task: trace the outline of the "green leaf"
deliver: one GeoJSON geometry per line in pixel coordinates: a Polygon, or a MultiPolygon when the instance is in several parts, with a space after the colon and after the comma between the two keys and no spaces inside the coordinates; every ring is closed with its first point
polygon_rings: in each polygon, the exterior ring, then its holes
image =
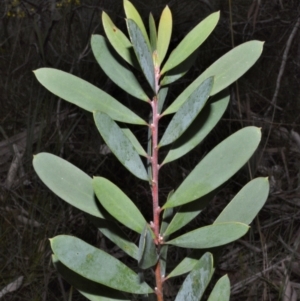
{"type": "MultiPolygon", "coordinates": [[[[189,32],[176,48],[174,49],[161,71],[161,75],[162,74],[171,69],[175,67],[182,62],[198,48],[207,38],[217,25],[219,18],[220,12],[215,12],[206,18],[201,22],[193,29],[189,32]]],[[[213,76],[216,74],[212,75],[213,76]]]]}
{"type": "Polygon", "coordinates": [[[187,177],[171,197],[162,208],[166,208],[178,206],[195,200],[205,195],[221,185],[239,170],[249,159],[257,148],[261,138],[261,132],[259,128],[250,126],[237,131],[219,144],[211,151],[207,154],[187,177]]]}
{"type": "Polygon", "coordinates": [[[130,241],[129,237],[125,234],[117,224],[117,223],[113,221],[105,220],[93,217],[94,216],[89,216],[89,218],[104,236],[111,240],[114,243],[122,250],[127,254],[133,258],[137,260],[138,258],[138,247],[134,243],[130,241]]]}
{"type": "Polygon", "coordinates": [[[230,299],[230,283],[229,279],[227,275],[222,276],[215,285],[207,301],[229,301],[230,299]]]}
{"type": "Polygon", "coordinates": [[[143,147],[142,147],[140,143],[130,129],[126,128],[122,128],[122,130],[127,137],[129,139],[137,153],[142,156],[147,157],[147,154],[143,147]]]}
{"type": "Polygon", "coordinates": [[[183,259],[166,278],[165,280],[182,275],[187,273],[191,271],[197,263],[200,260],[193,258],[187,257],[183,259]]]}
{"type": "Polygon", "coordinates": [[[170,150],[161,165],[162,165],[175,160],[183,156],[197,146],[212,130],[223,115],[228,105],[230,98],[228,91],[224,90],[224,91],[214,96],[204,108],[184,134],[172,145],[170,150]]]}
{"type": "Polygon", "coordinates": [[[132,201],[114,184],[108,180],[102,177],[94,177],[92,181],[93,187],[96,195],[99,201],[102,205],[114,218],[127,227],[132,230],[138,233],[142,233],[146,221],[141,213],[132,201]]]}
{"type": "Polygon", "coordinates": [[[152,53],[157,49],[157,31],[155,21],[153,16],[151,12],[149,15],[149,23],[150,41],[152,53]]]}
{"type": "Polygon", "coordinates": [[[218,223],[229,222],[239,222],[247,224],[250,224],[264,205],[267,199],[269,192],[269,185],[268,178],[256,178],[243,187],[239,192],[231,201],[220,214],[215,221],[214,224],[218,223]]]}
{"type": "Polygon", "coordinates": [[[160,89],[158,95],[158,113],[160,114],[162,110],[169,88],[167,87],[163,87],[161,88],[160,89]]]}
{"type": "Polygon", "coordinates": [[[177,112],[172,119],[167,128],[158,146],[163,146],[171,143],[178,139],[186,130],[195,119],[201,110],[204,106],[208,98],[213,85],[213,78],[209,78],[203,82],[190,96],[187,100],[177,112]]]}
{"type": "Polygon", "coordinates": [[[184,281],[176,297],[175,301],[195,301],[200,300],[203,294],[211,279],[213,272],[213,259],[211,253],[205,253],[191,271],[184,281]]]}
{"type": "Polygon", "coordinates": [[[148,101],[149,98],[146,94],[133,73],[115,56],[111,47],[109,47],[107,40],[103,36],[99,35],[93,35],[91,40],[91,44],[92,50],[97,61],[103,70],[110,79],[117,85],[129,94],[135,97],[144,101],[148,101]]]}
{"type": "Polygon", "coordinates": [[[161,15],[158,31],[157,46],[158,59],[159,67],[163,61],[168,50],[171,38],[172,30],[172,15],[170,10],[168,6],[166,6],[161,15]]]}
{"type": "Polygon", "coordinates": [[[214,85],[211,92],[211,95],[214,95],[230,85],[243,75],[247,71],[251,68],[258,59],[262,52],[263,42],[257,41],[249,41],[238,46],[233,49],[224,55],[209,67],[182,92],[176,99],[167,109],[163,114],[165,115],[175,113],[199,85],[202,82],[207,78],[214,75],[214,85]]]}
{"type": "Polygon", "coordinates": [[[60,235],[50,239],[50,241],[52,250],[57,258],[67,267],[83,277],[89,280],[96,282],[114,289],[130,293],[141,294],[153,293],[153,290],[144,282],[140,284],[138,275],[117,259],[103,251],[94,247],[75,237],[64,235],[60,235]]]}
{"type": "Polygon", "coordinates": [[[134,49],[136,55],[142,70],[147,80],[151,87],[154,92],[156,91],[155,82],[155,78],[153,60],[151,52],[150,47],[147,43],[140,29],[136,23],[132,20],[131,19],[127,19],[127,24],[129,33],[134,49]]]}
{"type": "Polygon", "coordinates": [[[138,67],[139,68],[138,62],[134,54],[133,46],[132,45],[130,41],[122,31],[118,28],[116,26],[112,21],[108,15],[103,11],[102,16],[102,21],[104,30],[109,41],[114,48],[121,57],[128,63],[133,66],[137,68],[138,67]]]}
{"type": "Polygon", "coordinates": [[[233,222],[226,223],[220,223],[207,226],[197,229],[182,235],[165,243],[167,244],[174,245],[179,247],[200,249],[209,248],[215,247],[227,244],[238,239],[247,233],[249,226],[241,223],[233,222]]]}
{"type": "Polygon", "coordinates": [[[137,177],[143,180],[148,181],[148,176],[146,170],[140,157],[130,141],[119,126],[106,114],[102,112],[96,111],[94,114],[94,119],[97,127],[103,139],[107,145],[114,154],[125,167],[133,174],[137,177]]]}
{"type": "Polygon", "coordinates": [[[156,246],[153,239],[152,235],[152,231],[148,225],[147,223],[146,223],[140,237],[139,243],[138,264],[139,268],[143,269],[147,269],[153,266],[157,263],[158,257],[156,250],[156,246]]]}
{"type": "Polygon", "coordinates": [[[68,283],[75,287],[84,297],[91,301],[131,301],[127,299],[119,292],[106,286],[100,284],[89,280],[81,276],[70,269],[60,262],[56,256],[52,253],[52,260],[54,265],[57,270],[68,283]]]}
{"type": "Polygon", "coordinates": [[[65,160],[52,154],[46,153],[39,153],[38,155],[34,155],[33,162],[33,166],[39,177],[47,187],[62,199],[71,205],[91,215],[105,219],[105,212],[99,207],[95,198],[92,183],[92,178],[90,177],[78,168],[65,160]]]}
{"type": "Polygon", "coordinates": [[[148,124],[134,113],[105,92],[91,84],[71,74],[58,70],[50,68],[42,68],[34,71],[34,73],[40,83],[51,92],[59,97],[84,109],[90,112],[97,110],[104,112],[109,115],[112,119],[126,123],[146,125],[148,124]]]}

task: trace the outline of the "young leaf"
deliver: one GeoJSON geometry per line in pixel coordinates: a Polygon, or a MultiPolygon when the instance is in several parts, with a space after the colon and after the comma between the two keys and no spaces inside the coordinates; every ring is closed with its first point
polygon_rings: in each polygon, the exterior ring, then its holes
{"type": "Polygon", "coordinates": [[[214,96],[204,108],[184,134],[172,145],[170,150],[161,165],[163,165],[167,163],[175,160],[183,156],[197,146],[212,130],[223,115],[228,105],[230,98],[228,91],[224,90],[224,91],[214,96]]]}
{"type": "Polygon", "coordinates": [[[146,221],[143,216],[133,202],[114,184],[108,180],[104,178],[100,177],[94,177],[92,182],[95,194],[102,205],[114,218],[127,227],[132,230],[138,233],[142,233],[146,221]]]}
{"type": "Polygon", "coordinates": [[[132,45],[130,41],[122,31],[118,28],[115,25],[107,14],[103,11],[102,16],[102,21],[104,30],[109,41],[114,48],[121,57],[128,63],[136,68],[140,69],[139,68],[138,62],[134,54],[133,46],[132,45]]]}
{"type": "Polygon", "coordinates": [[[128,68],[113,55],[113,50],[108,46],[108,42],[103,36],[99,35],[93,35],[91,41],[91,45],[93,53],[97,61],[103,70],[110,79],[117,85],[129,94],[135,97],[144,101],[148,101],[149,98],[146,94],[143,89],[140,85],[135,76],[128,68]]]}
{"type": "Polygon", "coordinates": [[[68,283],[75,287],[79,292],[81,294],[86,298],[91,301],[130,301],[129,299],[125,298],[123,294],[118,291],[94,282],[87,279],[81,276],[70,269],[60,262],[56,256],[52,253],[52,261],[56,269],[68,283]]]}
{"type": "Polygon", "coordinates": [[[67,161],[49,153],[40,153],[34,156],[33,161],[33,166],[40,179],[41,179],[46,186],[62,199],[71,205],[91,215],[105,219],[105,212],[97,205],[97,201],[95,200],[92,183],[92,178],[79,169],[67,161]]]}
{"type": "Polygon", "coordinates": [[[94,119],[97,127],[101,135],[105,142],[114,154],[125,167],[133,174],[137,177],[143,180],[148,181],[148,175],[139,155],[138,154],[130,141],[118,125],[106,114],[102,112],[96,111],[94,114],[94,119]]]}
{"type": "Polygon", "coordinates": [[[151,12],[149,15],[149,25],[150,41],[152,53],[157,49],[157,31],[155,21],[153,16],[151,12]]]}
{"type": "Polygon", "coordinates": [[[256,178],[243,187],[239,192],[231,201],[220,214],[217,218],[214,223],[233,222],[239,222],[247,224],[250,224],[266,202],[269,192],[269,185],[268,178],[256,178]]]}
{"type": "Polygon", "coordinates": [[[203,249],[215,247],[227,244],[238,239],[247,233],[249,226],[241,223],[231,222],[226,223],[220,223],[207,226],[197,229],[182,235],[165,243],[168,244],[173,245],[184,248],[188,248],[203,249]]]}
{"type": "Polygon", "coordinates": [[[211,254],[207,252],[201,258],[186,278],[183,283],[176,297],[175,301],[195,301],[200,300],[205,290],[211,279],[213,272],[213,259],[211,254]]]}
{"type": "Polygon", "coordinates": [[[138,264],[139,268],[143,269],[147,269],[153,266],[157,263],[158,257],[156,250],[156,248],[152,235],[152,231],[149,227],[147,223],[146,223],[140,237],[139,243],[138,264]]]}
{"type": "Polygon", "coordinates": [[[155,78],[153,60],[150,48],[145,39],[140,29],[136,23],[132,20],[131,19],[127,19],[127,24],[129,33],[134,49],[136,55],[142,70],[147,80],[151,87],[154,92],[156,91],[155,82],[155,78]]]}
{"type": "Polygon", "coordinates": [[[257,41],[250,41],[236,47],[224,55],[214,63],[208,68],[185,89],[167,109],[162,113],[165,115],[175,113],[179,109],[189,96],[199,85],[202,82],[207,78],[214,75],[214,85],[211,92],[211,95],[214,95],[230,85],[243,75],[257,61],[260,56],[262,52],[263,42],[257,41]]]}
{"type": "Polygon", "coordinates": [[[175,67],[182,62],[198,48],[207,38],[216,26],[219,19],[220,13],[216,12],[206,18],[201,22],[193,29],[189,32],[176,48],[174,49],[161,71],[161,75],[162,74],[171,69],[175,67]]]}
{"type": "Polygon", "coordinates": [[[172,119],[167,128],[158,146],[163,146],[171,143],[178,139],[186,130],[194,120],[204,106],[210,94],[213,83],[213,79],[214,78],[210,77],[201,84],[190,96],[187,100],[177,112],[172,119]]]}
{"type": "Polygon", "coordinates": [[[208,300],[206,301],[229,301],[230,299],[230,283],[229,279],[227,275],[225,275],[218,280],[209,296],[208,300]]]}
{"type": "Polygon", "coordinates": [[[158,60],[159,66],[160,66],[163,61],[168,50],[171,38],[172,30],[172,15],[170,10],[168,6],[166,6],[162,13],[159,24],[158,32],[157,45],[158,60]]]}
{"type": "Polygon", "coordinates": [[[140,143],[130,129],[126,128],[122,128],[122,130],[127,137],[129,139],[137,153],[142,156],[147,157],[147,153],[146,152],[143,148],[140,143]]]}
{"type": "Polygon", "coordinates": [[[126,123],[146,125],[148,124],[134,113],[111,96],[105,92],[91,84],[71,74],[58,70],[50,68],[42,68],[34,71],[34,73],[39,82],[48,90],[59,97],[84,109],[90,112],[97,110],[104,112],[109,115],[112,119],[126,123]]]}
{"type": "Polygon", "coordinates": [[[195,200],[205,195],[221,185],[239,170],[249,159],[257,148],[261,138],[261,132],[259,128],[250,126],[237,131],[219,144],[211,151],[207,154],[187,177],[171,197],[162,208],[166,208],[178,206],[195,200]]]}
{"type": "Polygon", "coordinates": [[[162,110],[164,104],[168,91],[169,88],[167,87],[164,87],[160,88],[158,95],[158,113],[160,114],[162,110]]]}
{"type": "Polygon", "coordinates": [[[66,235],[60,235],[50,239],[51,247],[57,259],[63,263],[67,267],[83,277],[89,280],[96,282],[114,289],[130,293],[139,294],[153,293],[153,291],[146,282],[140,283],[139,280],[138,275],[117,259],[103,251],[90,245],[75,237],[66,235]]]}

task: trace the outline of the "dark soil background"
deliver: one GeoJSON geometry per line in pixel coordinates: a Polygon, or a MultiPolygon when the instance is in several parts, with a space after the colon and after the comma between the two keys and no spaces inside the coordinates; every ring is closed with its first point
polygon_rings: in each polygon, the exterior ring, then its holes
{"type": "MultiPolygon", "coordinates": [[[[57,274],[51,263],[48,238],[63,233],[73,234],[95,245],[100,246],[126,262],[122,253],[102,237],[83,214],[61,201],[41,183],[32,168],[32,155],[44,151],[51,152],[73,163],[90,175],[102,175],[110,179],[128,194],[145,213],[146,219],[151,220],[151,196],[147,186],[129,174],[111,154],[105,154],[101,138],[94,125],[91,114],[59,99],[44,89],[35,79],[32,70],[47,66],[63,70],[85,79],[109,93],[142,116],[147,116],[147,107],[126,95],[105,76],[96,62],[90,48],[90,38],[93,33],[103,34],[101,22],[101,13],[104,9],[121,29],[125,29],[124,14],[121,0],[80,0],[45,1],[0,0],[0,250],[0,300],[69,300],[70,288],[57,274]]],[[[171,102],[191,81],[217,59],[235,46],[253,39],[265,41],[263,54],[253,68],[231,87],[231,102],[223,118],[202,144],[183,158],[166,166],[161,175],[161,196],[165,196],[179,185],[183,179],[209,150],[233,132],[248,125],[254,125],[262,128],[263,138],[258,150],[249,163],[223,187],[206,209],[189,227],[210,223],[245,183],[256,176],[268,176],[271,184],[271,191],[268,200],[245,237],[224,249],[216,273],[217,278],[226,273],[230,276],[232,288],[232,300],[296,301],[300,299],[300,127],[299,123],[300,93],[300,0],[250,0],[229,1],[214,0],[164,1],[153,0],[143,1],[131,0],[146,21],[151,10],[157,22],[163,8],[168,4],[173,14],[174,28],[171,44],[172,49],[200,21],[214,11],[221,10],[221,18],[215,31],[201,47],[197,61],[188,74],[171,88],[167,102],[171,102]]],[[[167,300],[174,300],[181,279],[177,279],[167,286],[167,300]]],[[[171,249],[169,257],[173,266],[186,255],[181,251],[171,249]]],[[[136,126],[134,133],[145,143],[146,135],[136,126]]],[[[74,292],[71,300],[85,300],[78,293],[74,292]]],[[[139,239],[132,234],[132,239],[139,239]]]]}

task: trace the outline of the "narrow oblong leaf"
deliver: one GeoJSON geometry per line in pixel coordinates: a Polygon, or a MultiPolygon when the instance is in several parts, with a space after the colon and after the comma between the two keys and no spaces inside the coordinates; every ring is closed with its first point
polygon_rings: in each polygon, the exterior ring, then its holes
{"type": "Polygon", "coordinates": [[[197,263],[200,260],[194,258],[186,257],[176,266],[166,278],[167,279],[168,279],[182,275],[187,273],[191,271],[197,263]]]}
{"type": "Polygon", "coordinates": [[[119,126],[106,114],[102,112],[96,111],[94,114],[94,119],[97,127],[102,137],[107,145],[114,154],[125,167],[133,174],[137,177],[143,180],[148,181],[148,176],[144,165],[140,157],[130,141],[119,126]]]}
{"type": "Polygon", "coordinates": [[[86,298],[91,301],[131,301],[124,297],[123,294],[118,291],[89,280],[76,273],[67,267],[58,260],[57,256],[52,253],[52,261],[56,269],[62,276],[66,281],[74,287],[86,298]]]}
{"type": "Polygon", "coordinates": [[[176,297],[175,301],[196,301],[200,300],[203,294],[211,279],[213,272],[213,259],[211,254],[207,252],[201,258],[197,263],[192,270],[188,275],[184,281],[176,297]]]}
{"type": "Polygon", "coordinates": [[[139,155],[146,157],[147,157],[147,154],[143,147],[142,147],[140,143],[130,129],[126,128],[122,128],[122,130],[127,137],[131,142],[133,146],[139,155]]]}
{"type": "Polygon", "coordinates": [[[227,244],[238,239],[247,233],[249,226],[245,224],[234,222],[230,222],[226,223],[220,223],[207,226],[197,229],[182,235],[165,243],[167,244],[174,245],[179,247],[188,248],[203,249],[215,247],[227,244]]]}
{"type": "Polygon", "coordinates": [[[67,267],[78,274],[89,280],[96,282],[114,289],[130,293],[141,294],[153,293],[152,289],[146,282],[140,283],[138,275],[117,259],[103,251],[90,245],[75,237],[66,235],[60,235],[50,239],[51,248],[57,259],[63,263],[67,267]]]}
{"type": "Polygon", "coordinates": [[[132,20],[131,19],[127,19],[127,24],[130,37],[131,41],[132,41],[133,47],[141,68],[149,84],[153,91],[156,91],[155,82],[154,66],[153,61],[152,54],[149,46],[144,38],[144,37],[140,29],[136,23],[132,20]]]}
{"type": "Polygon", "coordinates": [[[138,116],[111,96],[105,92],[91,84],[73,75],[56,69],[48,68],[42,68],[34,71],[35,76],[42,85],[51,92],[59,97],[84,109],[90,112],[97,110],[104,112],[109,115],[112,119],[127,123],[146,125],[148,124],[138,116]]]}
{"type": "Polygon", "coordinates": [[[268,178],[264,178],[260,177],[252,180],[239,191],[239,192],[230,202],[223,210],[217,218],[214,223],[233,222],[239,222],[247,224],[251,223],[266,202],[269,192],[269,183],[268,178]]]}
{"type": "Polygon", "coordinates": [[[33,166],[39,177],[47,187],[63,200],[82,211],[94,216],[105,219],[105,214],[97,204],[94,194],[92,183],[92,178],[78,168],[67,161],[55,155],[47,153],[41,153],[34,155],[33,161],[33,166]]]}
{"type": "Polygon", "coordinates": [[[229,279],[227,275],[225,275],[218,280],[209,296],[208,300],[206,301],[229,301],[230,299],[230,283],[229,279]]]}
{"type": "Polygon", "coordinates": [[[158,95],[158,113],[160,114],[162,110],[164,103],[166,99],[167,94],[169,89],[168,87],[163,87],[161,88],[160,89],[158,95]]]}
{"type": "Polygon", "coordinates": [[[195,200],[205,195],[218,187],[226,181],[240,169],[249,159],[257,148],[261,138],[261,132],[259,128],[250,126],[236,132],[220,143],[211,151],[207,154],[187,177],[171,197],[162,208],[166,208],[178,206],[195,200]]]}
{"type": "Polygon", "coordinates": [[[175,67],[182,62],[198,48],[207,38],[217,25],[219,19],[220,13],[216,12],[207,17],[188,33],[178,46],[174,49],[161,71],[161,75],[162,74],[171,69],[175,67]]]}
{"type": "Polygon", "coordinates": [[[204,106],[210,94],[213,84],[213,79],[214,78],[210,77],[201,84],[190,96],[187,100],[182,106],[176,113],[173,117],[160,141],[158,147],[163,146],[171,143],[177,140],[186,130],[194,120],[204,106]]]}
{"type": "Polygon", "coordinates": [[[191,125],[185,133],[185,134],[175,141],[171,148],[166,157],[163,161],[161,165],[162,165],[175,160],[185,155],[199,144],[210,132],[221,118],[223,115],[228,105],[230,98],[228,91],[224,91],[214,96],[204,108],[191,125]]]}
{"type": "Polygon", "coordinates": [[[144,101],[148,101],[149,98],[146,94],[133,73],[121,62],[114,56],[113,51],[109,46],[107,40],[103,36],[99,35],[93,35],[91,41],[91,45],[93,53],[97,61],[102,69],[111,80],[117,85],[129,94],[135,97],[144,101]]]}
{"type": "Polygon", "coordinates": [[[162,63],[168,50],[171,38],[172,32],[172,15],[170,10],[168,6],[166,6],[161,15],[160,21],[159,24],[157,42],[157,46],[158,60],[159,66],[162,63]]]}
{"type": "Polygon", "coordinates": [[[149,27],[150,41],[152,53],[157,49],[157,31],[155,21],[153,16],[151,12],[149,15],[149,27]]]}
{"type": "Polygon", "coordinates": [[[92,181],[94,191],[99,201],[102,205],[114,218],[127,227],[132,230],[138,233],[142,233],[146,221],[142,214],[131,200],[117,186],[108,180],[102,177],[94,177],[92,181]]]}
{"type": "Polygon", "coordinates": [[[214,85],[211,92],[211,95],[214,95],[227,87],[234,82],[250,69],[258,59],[261,55],[263,46],[263,42],[257,41],[249,41],[238,46],[233,49],[224,55],[209,67],[189,85],[163,113],[165,115],[175,113],[181,106],[186,100],[189,96],[199,85],[202,82],[207,78],[214,75],[214,85]]]}

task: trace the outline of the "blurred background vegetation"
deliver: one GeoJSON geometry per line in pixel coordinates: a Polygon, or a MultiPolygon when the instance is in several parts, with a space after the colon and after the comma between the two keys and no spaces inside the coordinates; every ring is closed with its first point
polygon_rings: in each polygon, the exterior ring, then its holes
{"type": "MultiPolygon", "coordinates": [[[[90,82],[111,94],[121,102],[131,107],[142,116],[147,116],[147,107],[122,92],[104,75],[93,56],[90,47],[90,38],[93,33],[102,34],[101,13],[104,9],[121,29],[125,29],[124,15],[121,0],[29,0],[1,0],[0,9],[1,24],[0,29],[0,300],[69,300],[72,290],[56,273],[50,261],[49,238],[61,233],[71,233],[105,249],[116,257],[123,258],[123,254],[103,238],[82,214],[59,199],[42,184],[32,170],[32,154],[45,151],[61,156],[91,175],[103,175],[119,185],[144,211],[147,219],[151,219],[151,198],[147,185],[132,177],[105,148],[89,114],[59,99],[44,89],[36,80],[32,71],[38,68],[48,66],[69,72],[90,82]]],[[[214,198],[206,210],[194,221],[194,225],[211,223],[228,202],[247,181],[256,176],[268,176],[271,184],[271,191],[268,201],[253,224],[247,236],[226,248],[220,260],[216,275],[229,274],[232,286],[232,300],[272,300],[295,301],[300,299],[300,172],[300,129],[299,124],[300,92],[300,0],[240,0],[236,1],[208,0],[171,1],[160,0],[131,0],[146,21],[151,10],[157,22],[164,5],[169,4],[174,20],[174,30],[171,43],[171,49],[201,20],[214,11],[221,10],[221,19],[216,29],[202,47],[193,69],[171,88],[168,99],[169,103],[199,74],[218,58],[235,46],[252,39],[266,41],[262,57],[246,75],[231,87],[231,103],[226,113],[208,138],[187,156],[165,167],[162,171],[161,195],[163,199],[171,190],[176,188],[195,165],[212,147],[239,128],[249,125],[262,127],[263,139],[259,149],[252,159],[214,198]]],[[[168,300],[172,300],[180,282],[176,280],[167,286],[168,300]]],[[[171,251],[170,258],[177,262],[186,254],[181,251],[171,251]]],[[[132,129],[142,142],[146,143],[146,135],[138,127],[132,129]]],[[[71,300],[84,300],[75,291],[71,300]]],[[[132,234],[133,239],[139,239],[132,234]]]]}

